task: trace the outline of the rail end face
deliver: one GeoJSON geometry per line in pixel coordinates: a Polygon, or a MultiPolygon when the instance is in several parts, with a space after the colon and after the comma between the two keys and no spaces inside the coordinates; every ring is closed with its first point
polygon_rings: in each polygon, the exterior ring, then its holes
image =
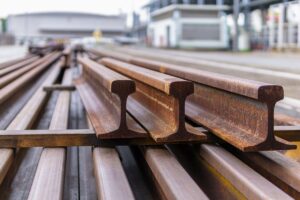
{"type": "Polygon", "coordinates": [[[258,88],[258,100],[264,102],[268,103],[272,103],[274,104],[278,101],[282,100],[284,97],[284,90],[282,86],[276,85],[263,85],[258,88]]]}
{"type": "Polygon", "coordinates": [[[131,80],[116,80],[112,82],[110,87],[111,92],[116,94],[121,98],[126,98],[131,94],[135,92],[135,82],[131,80]]]}
{"type": "MultiPolygon", "coordinates": [[[[274,98],[270,101],[265,102],[260,99],[256,99],[240,95],[208,86],[207,85],[195,84],[195,93],[186,99],[186,115],[193,121],[205,127],[218,137],[234,146],[242,151],[254,151],[278,149],[283,150],[293,148],[288,145],[278,143],[275,139],[273,130],[274,122],[274,98]]],[[[281,97],[282,92],[281,87],[276,87],[274,88],[279,92],[272,96],[278,97],[277,96],[281,97]]],[[[273,91],[274,87],[271,87],[271,92],[273,91]]]]}
{"type": "Polygon", "coordinates": [[[169,90],[169,94],[174,96],[178,98],[185,99],[186,99],[187,96],[193,94],[194,92],[194,85],[193,83],[188,81],[183,80],[181,81],[174,81],[170,83],[169,90]]]}

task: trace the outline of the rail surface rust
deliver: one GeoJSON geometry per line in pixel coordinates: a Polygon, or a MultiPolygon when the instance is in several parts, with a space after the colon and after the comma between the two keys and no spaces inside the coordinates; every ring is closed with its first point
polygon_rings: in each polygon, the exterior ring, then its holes
{"type": "Polygon", "coordinates": [[[185,67],[142,58],[138,58],[124,54],[117,53],[107,50],[93,50],[92,52],[103,57],[109,57],[142,67],[184,79],[194,82],[194,86],[195,90],[193,94],[188,97],[186,101],[186,109],[185,113],[188,118],[196,123],[198,123],[206,128],[218,137],[243,151],[279,150],[282,149],[293,149],[297,146],[274,136],[274,104],[283,98],[283,89],[281,86],[252,81],[243,79],[185,67]]]}

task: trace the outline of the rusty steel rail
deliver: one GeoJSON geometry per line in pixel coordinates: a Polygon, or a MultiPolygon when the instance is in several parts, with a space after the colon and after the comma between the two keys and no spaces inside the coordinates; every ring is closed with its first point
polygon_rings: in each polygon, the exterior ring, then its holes
{"type": "Polygon", "coordinates": [[[296,126],[275,126],[274,129],[275,135],[288,141],[295,142],[299,142],[300,140],[300,124],[296,126]]]}
{"type": "Polygon", "coordinates": [[[64,67],[70,67],[71,65],[72,48],[70,47],[66,47],[68,48],[65,48],[63,52],[64,62],[64,67]]]}
{"type": "Polygon", "coordinates": [[[34,46],[32,45],[28,47],[28,49],[29,53],[41,56],[43,56],[51,52],[56,51],[60,51],[64,50],[64,45],[62,44],[55,44],[53,45],[36,46],[34,46]]]}
{"type": "Polygon", "coordinates": [[[283,98],[283,89],[281,86],[252,81],[220,74],[179,66],[147,59],[137,58],[105,50],[92,50],[94,54],[98,53],[98,55],[111,57],[116,59],[149,69],[181,78],[193,81],[195,89],[194,94],[188,97],[186,101],[186,116],[193,121],[200,124],[205,127],[214,134],[242,151],[280,150],[281,149],[294,149],[296,146],[274,136],[274,109],[275,103],[283,98]]]}
{"type": "Polygon", "coordinates": [[[255,152],[247,153],[242,153],[231,149],[231,152],[244,162],[278,187],[294,198],[299,200],[300,196],[300,175],[299,173],[300,167],[299,163],[285,156],[278,152],[267,152],[253,153],[255,152]]]}
{"type": "Polygon", "coordinates": [[[158,191],[161,199],[187,199],[194,200],[199,199],[204,200],[209,198],[195,182],[191,176],[186,172],[172,153],[162,146],[158,146],[156,147],[141,147],[140,150],[141,151],[145,161],[144,161],[152,176],[153,176],[153,180],[158,191]]]}
{"type": "Polygon", "coordinates": [[[208,140],[207,139],[206,135],[189,125],[185,123],[184,112],[185,114],[185,100],[187,96],[193,93],[193,83],[174,77],[156,72],[112,59],[107,58],[100,60],[102,64],[134,80],[136,85],[136,92],[129,96],[127,104],[127,109],[149,132],[152,138],[157,142],[204,141],[208,140]]]}
{"type": "MultiPolygon", "coordinates": [[[[10,83],[24,74],[29,71],[37,67],[48,59],[52,56],[52,54],[48,54],[50,55],[47,55],[42,58],[38,59],[33,62],[32,62],[25,66],[22,65],[22,68],[19,69],[10,73],[5,75],[6,76],[0,77],[0,89],[4,87],[10,83]]],[[[37,57],[32,57],[35,58],[37,57]]],[[[9,67],[8,69],[10,69],[9,67]]]]}
{"type": "Polygon", "coordinates": [[[10,66],[10,67],[2,69],[0,69],[0,77],[2,77],[8,74],[25,66],[26,66],[35,61],[38,60],[39,57],[38,56],[34,56],[21,62],[19,62],[15,64],[10,66]]]}
{"type": "Polygon", "coordinates": [[[85,57],[79,57],[78,60],[81,65],[82,63],[83,71],[82,77],[76,80],[75,84],[87,111],[89,117],[97,135],[101,139],[126,138],[134,138],[147,137],[147,134],[143,128],[130,116],[126,112],[126,104],[128,95],[135,91],[135,85],[133,81],[89,59],[85,57]]]}
{"type": "Polygon", "coordinates": [[[51,54],[51,56],[46,58],[43,63],[42,63],[37,67],[33,69],[17,79],[11,82],[7,85],[4,87],[0,89],[0,104],[1,104],[14,94],[28,82],[34,78],[45,70],[52,64],[55,62],[60,58],[61,54],[61,53],[56,53],[51,54]]]}
{"type": "Polygon", "coordinates": [[[18,58],[11,60],[1,63],[0,64],[0,70],[2,70],[6,68],[8,68],[16,64],[24,61],[28,59],[30,59],[36,55],[28,54],[30,55],[23,56],[25,57],[18,58]]]}
{"type": "Polygon", "coordinates": [[[100,146],[99,141],[97,138],[94,130],[86,129],[77,129],[71,130],[68,129],[64,130],[0,130],[0,148],[17,148],[40,147],[57,147],[78,146],[100,146]]]}
{"type": "Polygon", "coordinates": [[[196,153],[200,156],[220,173],[228,180],[248,199],[292,199],[289,195],[277,187],[254,170],[241,161],[229,152],[222,148],[216,145],[205,144],[203,145],[196,145],[196,153]]]}
{"type": "Polygon", "coordinates": [[[47,92],[49,92],[57,90],[61,91],[62,90],[67,90],[72,91],[76,89],[74,85],[70,84],[71,85],[54,84],[52,84],[54,85],[44,86],[43,90],[47,92]]]}
{"type": "Polygon", "coordinates": [[[122,199],[131,200],[135,199],[132,190],[128,181],[125,173],[119,156],[115,148],[95,148],[93,151],[93,155],[94,167],[98,197],[98,199],[109,199],[113,200],[122,199]]]}
{"type": "MultiPolygon", "coordinates": [[[[64,130],[0,130],[0,148],[17,148],[40,147],[58,147],[65,146],[63,147],[74,146],[99,146],[108,147],[119,145],[149,145],[147,146],[157,145],[157,142],[156,142],[150,138],[130,138],[126,139],[122,138],[115,138],[103,140],[99,140],[96,136],[96,132],[91,129],[68,129],[64,130]]],[[[275,126],[275,135],[276,135],[290,141],[296,142],[299,141],[300,130],[300,126],[275,126]]],[[[208,135],[211,134],[206,129],[200,128],[196,128],[201,132],[208,135]]],[[[212,143],[216,142],[215,138],[209,137],[206,143],[212,143]]],[[[177,144],[180,142],[176,141],[172,142],[168,141],[168,144],[177,144]]],[[[197,143],[197,141],[189,141],[189,143],[197,143]]],[[[184,143],[186,141],[181,141],[184,143]]]]}

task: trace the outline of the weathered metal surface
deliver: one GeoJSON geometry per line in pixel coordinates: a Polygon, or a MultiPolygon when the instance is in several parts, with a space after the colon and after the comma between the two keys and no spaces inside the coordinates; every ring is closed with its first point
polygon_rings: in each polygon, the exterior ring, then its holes
{"type": "MultiPolygon", "coordinates": [[[[29,71],[37,67],[47,60],[47,59],[51,58],[52,54],[48,54],[50,55],[47,55],[42,58],[38,59],[31,63],[25,66],[22,65],[22,68],[19,69],[10,73],[5,75],[6,76],[0,77],[0,89],[4,87],[24,74],[29,71]]],[[[5,69],[9,69],[11,68],[7,68],[5,69]]],[[[32,58],[37,58],[35,57],[34,57],[32,58]]]]}
{"type": "Polygon", "coordinates": [[[275,116],[275,125],[280,126],[299,126],[300,124],[300,119],[293,117],[283,114],[280,114],[276,113],[275,116]]]}
{"type": "MultiPolygon", "coordinates": [[[[28,198],[30,200],[38,200],[42,199],[49,200],[58,200],[62,199],[63,195],[64,175],[65,170],[66,153],[66,149],[62,147],[58,148],[44,148],[41,155],[37,168],[35,176],[32,184],[28,198]]],[[[57,100],[54,110],[49,128],[51,130],[61,130],[67,129],[68,125],[69,114],[71,93],[70,91],[60,91],[57,100]]],[[[72,84],[72,71],[68,68],[64,73],[62,81],[62,84],[72,84]]]]}
{"type": "Polygon", "coordinates": [[[267,179],[291,196],[296,199],[300,199],[300,173],[299,175],[300,168],[300,164],[297,162],[285,156],[278,152],[271,152],[249,153],[244,153],[232,150],[231,152],[235,154],[240,159],[250,166],[267,179]]]}
{"type": "MultiPolygon", "coordinates": [[[[6,129],[7,130],[24,130],[32,127],[32,126],[38,115],[41,110],[42,106],[46,99],[47,95],[46,93],[42,91],[43,84],[44,85],[53,84],[59,75],[60,71],[60,68],[58,63],[57,65],[53,66],[53,71],[52,69],[51,73],[43,83],[42,85],[35,93],[19,113],[9,125],[6,129]]],[[[1,184],[3,180],[8,171],[9,168],[13,160],[13,149],[1,149],[0,152],[1,155],[0,160],[0,182],[1,184]]]]}
{"type": "Polygon", "coordinates": [[[25,57],[18,58],[11,60],[1,63],[0,64],[0,68],[1,70],[14,65],[18,63],[22,62],[35,56],[36,55],[32,55],[31,54],[24,56],[25,57]]]}
{"type": "Polygon", "coordinates": [[[145,160],[148,166],[156,184],[157,190],[159,191],[161,199],[191,199],[189,200],[198,199],[209,199],[205,193],[202,190],[195,182],[192,178],[184,169],[177,160],[166,148],[162,147],[142,147],[142,152],[145,160]]]}
{"type": "Polygon", "coordinates": [[[0,148],[17,148],[40,147],[56,147],[77,146],[98,146],[99,142],[94,131],[93,130],[85,129],[82,130],[78,129],[71,130],[65,129],[67,130],[0,130],[0,148]]]}
{"type": "Polygon", "coordinates": [[[275,103],[283,98],[283,89],[281,86],[262,83],[200,70],[173,65],[167,63],[154,61],[147,59],[136,58],[101,50],[93,52],[112,57],[149,69],[174,76],[189,80],[194,82],[195,90],[194,94],[188,97],[186,101],[186,116],[195,122],[202,125],[220,138],[243,151],[277,150],[282,149],[294,149],[296,146],[274,136],[274,109],[275,103]]]}
{"type": "Polygon", "coordinates": [[[63,53],[64,61],[64,65],[62,66],[66,67],[70,67],[71,65],[72,48],[70,47],[68,47],[64,49],[63,53]]]}
{"type": "Polygon", "coordinates": [[[23,67],[28,65],[33,62],[39,59],[39,57],[38,56],[34,56],[21,62],[19,62],[7,68],[1,69],[0,70],[0,77],[2,77],[10,73],[23,67]]]}
{"type": "Polygon", "coordinates": [[[60,58],[61,54],[59,53],[53,53],[53,55],[52,55],[45,60],[44,61],[44,62],[37,67],[12,82],[4,87],[0,89],[0,104],[4,102],[5,101],[18,90],[24,86],[27,82],[31,80],[40,73],[42,73],[48,67],[60,58]]]}
{"type": "Polygon", "coordinates": [[[108,199],[113,200],[124,199],[133,200],[135,199],[132,190],[128,181],[125,173],[119,156],[117,152],[114,148],[95,148],[93,151],[94,168],[97,186],[98,199],[108,199]]]}
{"type": "Polygon", "coordinates": [[[193,83],[174,77],[136,66],[108,58],[103,58],[100,63],[135,80],[136,88],[136,92],[129,96],[127,104],[127,109],[149,132],[151,136],[156,142],[193,141],[206,141],[207,139],[206,135],[191,126],[185,124],[185,120],[184,116],[185,110],[185,100],[187,96],[193,93],[193,83]]]}
{"type": "Polygon", "coordinates": [[[29,53],[41,56],[47,55],[45,54],[55,51],[62,51],[64,49],[64,45],[62,44],[55,44],[53,45],[36,46],[34,46],[32,45],[28,47],[28,49],[29,53]]]}
{"type": "Polygon", "coordinates": [[[81,78],[76,80],[75,83],[86,109],[92,124],[96,132],[97,136],[101,139],[124,138],[132,138],[147,137],[147,135],[143,128],[129,115],[126,112],[126,104],[128,95],[135,91],[135,85],[133,81],[89,59],[85,57],[79,57],[78,60],[83,67],[83,74],[81,78]]]}
{"type": "Polygon", "coordinates": [[[254,170],[241,161],[229,152],[219,146],[207,144],[196,146],[198,154],[213,167],[235,186],[247,199],[292,199],[292,198],[269,181],[261,176],[254,170]]]}
{"type": "Polygon", "coordinates": [[[57,90],[61,91],[64,90],[72,91],[76,89],[75,86],[70,84],[71,85],[52,84],[54,85],[44,86],[43,89],[44,91],[49,92],[57,90]]]}
{"type": "Polygon", "coordinates": [[[300,140],[300,125],[296,126],[275,126],[274,129],[275,135],[288,141],[295,142],[299,142],[300,140]]]}

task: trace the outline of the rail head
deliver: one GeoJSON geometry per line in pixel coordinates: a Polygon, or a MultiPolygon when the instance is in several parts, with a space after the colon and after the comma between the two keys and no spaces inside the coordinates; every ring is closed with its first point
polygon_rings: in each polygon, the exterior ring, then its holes
{"type": "Polygon", "coordinates": [[[107,67],[133,79],[136,85],[136,92],[129,96],[127,104],[127,111],[131,114],[147,129],[154,140],[159,143],[163,143],[173,141],[207,141],[207,136],[200,131],[198,131],[193,127],[188,126],[185,122],[184,114],[186,97],[194,92],[194,88],[192,82],[157,72],[110,58],[103,58],[100,62],[107,67]]]}
{"type": "MultiPolygon", "coordinates": [[[[243,151],[249,151],[289,149],[296,147],[285,141],[275,137],[273,128],[274,124],[274,109],[275,103],[283,98],[284,94],[282,86],[258,82],[215,73],[181,66],[153,60],[131,56],[124,54],[127,58],[127,62],[136,66],[159,72],[187,80],[194,82],[194,93],[187,98],[185,112],[187,117],[196,123],[205,127],[222,139],[243,151]]],[[[101,54],[117,59],[123,58],[110,51],[100,50],[101,54]]]]}
{"type": "Polygon", "coordinates": [[[233,93],[251,98],[256,99],[262,102],[272,102],[274,103],[284,98],[284,94],[283,87],[278,85],[271,84],[240,78],[197,69],[167,63],[159,61],[155,61],[148,59],[131,57],[130,63],[150,69],[175,76],[201,84],[215,88],[233,93]]]}
{"type": "Polygon", "coordinates": [[[123,96],[128,95],[134,92],[135,90],[135,86],[133,81],[126,77],[118,73],[117,73],[98,63],[93,61],[86,57],[79,57],[78,60],[80,64],[82,64],[84,72],[86,72],[92,77],[96,80],[108,90],[111,92],[116,93],[123,96]]]}
{"type": "Polygon", "coordinates": [[[104,66],[93,61],[86,57],[79,56],[78,61],[82,64],[83,70],[82,76],[74,81],[90,119],[93,126],[99,139],[126,138],[135,138],[148,137],[145,131],[126,111],[127,99],[130,94],[135,92],[135,82],[132,80],[104,66]]]}
{"type": "Polygon", "coordinates": [[[151,70],[143,68],[114,59],[110,58],[102,58],[100,62],[111,69],[123,74],[126,76],[155,88],[169,95],[172,95],[178,97],[185,97],[188,95],[193,93],[194,89],[193,83],[185,80],[151,70]]]}

